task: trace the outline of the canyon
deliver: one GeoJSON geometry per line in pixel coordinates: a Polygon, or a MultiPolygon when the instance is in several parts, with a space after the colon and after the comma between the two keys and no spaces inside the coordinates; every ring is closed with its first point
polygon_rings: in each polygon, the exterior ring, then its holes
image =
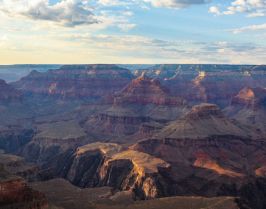
{"type": "Polygon", "coordinates": [[[35,70],[16,81],[6,82],[0,79],[0,190],[6,199],[0,199],[0,207],[11,208],[21,204],[21,208],[43,209],[48,207],[57,208],[102,208],[155,208],[170,207],[167,202],[178,208],[197,209],[201,208],[264,209],[266,205],[266,81],[266,66],[236,65],[158,65],[148,66],[120,65],[65,65],[63,66],[50,66],[55,69],[35,70]],[[74,202],[66,204],[70,199],[74,202]],[[66,197],[59,193],[65,193],[66,197]]]}

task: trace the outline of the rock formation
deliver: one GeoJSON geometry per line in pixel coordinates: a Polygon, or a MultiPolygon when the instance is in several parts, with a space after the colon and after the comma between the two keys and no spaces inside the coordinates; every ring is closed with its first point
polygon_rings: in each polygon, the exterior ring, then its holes
{"type": "Polygon", "coordinates": [[[20,81],[13,83],[13,86],[25,92],[37,94],[50,95],[63,98],[78,98],[83,99],[102,98],[114,93],[115,92],[120,90],[124,87],[130,82],[133,77],[129,70],[118,67],[115,65],[66,65],[68,66],[63,66],[59,69],[55,70],[50,70],[46,72],[41,73],[36,71],[32,71],[29,75],[21,79],[20,81]]]}
{"type": "Polygon", "coordinates": [[[20,100],[22,95],[21,94],[21,93],[8,84],[3,80],[0,79],[0,103],[15,102],[21,101],[20,100]]]}
{"type": "Polygon", "coordinates": [[[152,104],[157,105],[176,106],[183,105],[185,101],[180,98],[175,97],[171,97],[169,94],[169,90],[162,86],[158,80],[147,77],[145,73],[144,72],[141,76],[134,80],[125,88],[119,93],[115,96],[114,103],[114,105],[119,105],[134,104],[143,105],[152,104]]]}
{"type": "Polygon", "coordinates": [[[234,97],[243,87],[249,86],[253,88],[258,87],[263,87],[265,83],[266,79],[265,66],[248,66],[226,65],[158,65],[146,70],[149,76],[160,79],[166,87],[170,89],[171,93],[177,96],[185,98],[190,104],[195,104],[205,102],[214,103],[223,108],[229,105],[233,96],[234,97]]]}
{"type": "Polygon", "coordinates": [[[264,138],[266,133],[266,89],[264,88],[244,88],[233,98],[230,106],[225,109],[226,114],[231,117],[235,119],[241,123],[252,128],[259,136],[259,138],[264,138]]]}
{"type": "Polygon", "coordinates": [[[48,203],[45,197],[42,193],[35,191],[28,186],[24,180],[15,176],[10,175],[9,173],[5,171],[2,165],[0,165],[0,207],[9,209],[7,208],[34,209],[43,209],[48,208],[48,203]]]}
{"type": "Polygon", "coordinates": [[[187,111],[187,107],[184,100],[182,98],[172,97],[167,89],[162,86],[158,80],[152,79],[143,74],[132,82],[120,92],[115,95],[112,107],[103,112],[96,115],[89,120],[86,125],[89,131],[97,131],[103,133],[113,133],[118,136],[131,135],[139,131],[143,132],[148,129],[142,129],[143,126],[150,127],[148,131],[155,130],[159,127],[158,123],[164,123],[171,120],[174,120],[179,117],[187,111]]]}
{"type": "Polygon", "coordinates": [[[217,105],[204,103],[199,105],[194,106],[191,111],[182,118],[175,121],[166,126],[158,136],[163,138],[184,139],[199,139],[217,136],[240,136],[245,138],[249,138],[248,130],[240,129],[242,128],[225,117],[217,105]]]}
{"type": "Polygon", "coordinates": [[[170,170],[170,165],[161,159],[153,157],[145,153],[129,150],[123,150],[122,147],[116,144],[106,143],[97,143],[93,144],[89,144],[78,148],[75,152],[70,151],[62,156],[58,161],[49,163],[45,165],[45,169],[41,176],[49,178],[51,174],[58,177],[63,177],[67,179],[75,185],[82,187],[86,187],[107,186],[112,187],[118,190],[133,192],[137,198],[146,199],[158,197],[167,195],[164,180],[161,174],[162,170],[170,170]]]}
{"type": "Polygon", "coordinates": [[[56,156],[64,152],[69,149],[74,149],[82,145],[87,144],[90,140],[84,130],[80,126],[77,121],[70,120],[72,121],[61,121],[42,124],[38,124],[36,132],[29,142],[21,149],[20,154],[27,160],[33,162],[43,163],[50,159],[52,159],[56,156]]]}

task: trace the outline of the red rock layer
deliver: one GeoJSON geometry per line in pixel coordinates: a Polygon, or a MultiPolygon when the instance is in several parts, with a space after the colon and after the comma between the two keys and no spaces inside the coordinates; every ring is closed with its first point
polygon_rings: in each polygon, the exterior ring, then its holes
{"type": "Polygon", "coordinates": [[[118,67],[115,65],[80,65],[74,66],[68,65],[70,66],[64,66],[57,70],[51,70],[47,72],[42,73],[35,71],[31,72],[30,74],[14,84],[14,86],[24,91],[34,93],[40,94],[51,95],[69,98],[103,97],[108,96],[108,95],[120,90],[126,86],[130,82],[133,77],[129,70],[118,67]]]}
{"type": "Polygon", "coordinates": [[[235,104],[242,105],[248,107],[254,107],[252,108],[265,106],[266,102],[266,89],[264,88],[251,88],[247,87],[243,89],[233,98],[232,103],[232,105],[237,105],[235,104]]]}
{"type": "Polygon", "coordinates": [[[28,187],[25,182],[21,179],[13,179],[9,180],[0,182],[0,208],[9,208],[32,209],[43,209],[48,207],[48,204],[45,197],[42,193],[35,191],[28,187]]]}
{"type": "Polygon", "coordinates": [[[162,86],[158,80],[149,78],[143,74],[143,75],[136,79],[131,82],[120,94],[115,97],[114,102],[116,105],[127,104],[136,104],[145,105],[149,104],[162,105],[174,106],[183,104],[184,102],[181,98],[173,97],[172,98],[169,94],[169,90],[162,86]]]}

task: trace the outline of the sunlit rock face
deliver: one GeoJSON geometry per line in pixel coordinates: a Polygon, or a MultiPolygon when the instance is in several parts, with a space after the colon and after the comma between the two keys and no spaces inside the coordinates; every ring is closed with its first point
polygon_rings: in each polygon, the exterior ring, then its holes
{"type": "MultiPolygon", "coordinates": [[[[250,201],[251,196],[247,197],[246,191],[256,190],[258,194],[265,194],[264,190],[254,183],[257,178],[265,177],[265,171],[266,147],[265,140],[259,140],[253,137],[253,130],[242,126],[227,118],[216,105],[210,104],[202,104],[193,107],[191,111],[183,117],[171,123],[152,137],[139,141],[129,148],[137,151],[147,153],[163,160],[171,165],[171,170],[166,174],[168,182],[171,182],[170,190],[172,194],[183,194],[190,195],[199,194],[208,196],[221,195],[245,196],[250,201]]],[[[253,204],[265,204],[263,200],[257,200],[261,203],[250,203],[253,204]]]]}
{"type": "Polygon", "coordinates": [[[247,87],[243,89],[233,98],[232,103],[232,105],[242,105],[251,108],[266,108],[266,89],[264,88],[251,88],[247,87]]]}
{"type": "Polygon", "coordinates": [[[266,130],[266,89],[264,88],[255,88],[245,87],[236,95],[233,98],[230,106],[225,109],[225,113],[229,116],[235,119],[241,123],[252,128],[258,134],[260,138],[265,138],[266,130]]]}
{"type": "Polygon", "coordinates": [[[162,170],[170,170],[170,165],[163,160],[152,156],[148,154],[132,150],[124,150],[120,145],[111,143],[93,143],[78,148],[73,152],[69,152],[64,154],[55,161],[45,164],[46,170],[51,171],[48,173],[43,172],[42,176],[47,177],[63,177],[67,179],[75,185],[82,187],[90,187],[109,186],[122,191],[131,191],[137,198],[146,199],[167,196],[167,188],[168,186],[161,174],[162,170]],[[65,168],[62,170],[59,168],[65,168]]]}
{"type": "Polygon", "coordinates": [[[120,90],[124,87],[130,82],[133,77],[129,70],[118,67],[115,65],[66,65],[68,66],[63,66],[59,69],[55,70],[50,70],[46,72],[42,73],[36,71],[32,71],[29,75],[23,78],[19,81],[12,84],[17,88],[25,92],[31,93],[48,95],[57,96],[63,98],[84,98],[84,99],[92,97],[99,98],[107,96],[115,92],[120,90]]]}
{"type": "MultiPolygon", "coordinates": [[[[209,104],[203,104],[194,106],[184,117],[172,122],[151,138],[140,141],[131,147],[131,149],[147,153],[151,155],[162,159],[171,164],[173,172],[168,175],[174,185],[182,191],[191,192],[186,190],[186,184],[189,184],[189,188],[194,187],[193,192],[202,192],[202,194],[207,195],[222,193],[232,194],[233,190],[237,194],[240,190],[232,188],[237,185],[240,186],[245,183],[251,175],[254,179],[259,175],[264,175],[265,143],[261,141],[252,140],[252,130],[244,128],[226,117],[222,112],[217,105],[209,104]],[[252,152],[256,146],[262,146],[256,152],[251,154],[246,158],[247,154],[252,152]],[[180,168],[184,169],[184,172],[177,172],[180,168]],[[209,189],[203,189],[207,184],[209,189]],[[248,162],[248,167],[243,166],[248,162]],[[201,178],[201,181],[196,180],[201,178]]],[[[177,189],[175,192],[179,192],[177,189]]]]}

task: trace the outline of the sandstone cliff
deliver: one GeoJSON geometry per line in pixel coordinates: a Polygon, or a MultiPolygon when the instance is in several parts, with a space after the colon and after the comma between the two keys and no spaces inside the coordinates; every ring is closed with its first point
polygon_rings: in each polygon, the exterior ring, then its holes
{"type": "Polygon", "coordinates": [[[93,144],[89,144],[79,148],[75,151],[70,151],[63,156],[56,162],[50,162],[44,166],[46,168],[41,175],[46,178],[50,177],[49,175],[65,178],[75,185],[82,187],[87,187],[110,186],[117,190],[130,191],[134,193],[137,198],[146,199],[158,197],[167,195],[167,188],[161,173],[164,170],[170,170],[170,165],[162,160],[151,156],[147,154],[131,150],[127,150],[123,151],[121,146],[116,144],[100,143],[93,144]]]}

